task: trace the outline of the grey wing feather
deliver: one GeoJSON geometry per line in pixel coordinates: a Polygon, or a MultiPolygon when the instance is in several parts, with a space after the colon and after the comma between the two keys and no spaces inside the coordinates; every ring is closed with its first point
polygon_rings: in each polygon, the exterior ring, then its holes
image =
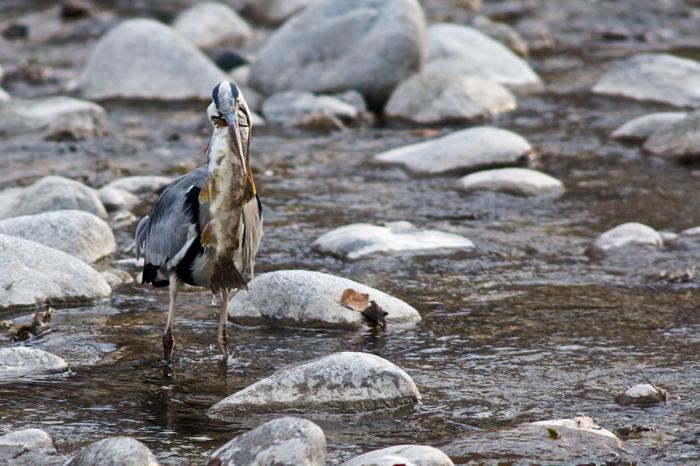
{"type": "Polygon", "coordinates": [[[143,250],[147,231],[149,224],[149,216],[147,215],[140,220],[136,230],[134,241],[134,248],[137,259],[140,259],[141,254],[143,250]]]}
{"type": "Polygon", "coordinates": [[[243,274],[249,274],[251,280],[254,278],[254,268],[255,258],[261,242],[263,222],[262,213],[262,206],[258,197],[256,196],[244,205],[242,210],[242,214],[244,229],[244,233],[242,253],[243,259],[243,274]]]}

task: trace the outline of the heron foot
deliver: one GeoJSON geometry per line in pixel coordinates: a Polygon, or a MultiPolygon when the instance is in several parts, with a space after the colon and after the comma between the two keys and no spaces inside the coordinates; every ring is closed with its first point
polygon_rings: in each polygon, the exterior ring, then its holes
{"type": "Polygon", "coordinates": [[[173,335],[171,330],[167,330],[169,331],[164,332],[162,337],[163,347],[163,371],[165,377],[170,377],[173,375],[172,366],[172,355],[175,343],[173,335]]]}

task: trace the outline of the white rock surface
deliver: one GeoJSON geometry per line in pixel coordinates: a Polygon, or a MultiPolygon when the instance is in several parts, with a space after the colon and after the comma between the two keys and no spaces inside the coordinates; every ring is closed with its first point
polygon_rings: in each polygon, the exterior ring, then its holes
{"type": "Polygon", "coordinates": [[[101,440],[91,444],[84,448],[65,465],[68,466],[94,466],[98,465],[121,466],[158,466],[159,464],[156,458],[150,450],[144,444],[130,437],[114,437],[101,440]]]}
{"type": "Polygon", "coordinates": [[[78,83],[78,87],[83,96],[90,99],[120,98],[166,100],[197,99],[210,100],[213,87],[218,83],[227,79],[226,75],[194,46],[168,26],[150,19],[133,19],[122,22],[103,36],[93,50],[78,83]]]}
{"type": "Polygon", "coordinates": [[[481,171],[465,176],[458,181],[460,189],[471,191],[476,191],[480,190],[502,192],[524,196],[553,195],[561,195],[564,191],[564,186],[562,182],[551,176],[535,170],[523,168],[506,168],[481,171]]]}
{"type": "Polygon", "coordinates": [[[15,347],[13,348],[0,348],[0,381],[21,377],[61,372],[67,370],[67,365],[65,361],[57,356],[42,350],[26,347],[15,347]]]}
{"type": "Polygon", "coordinates": [[[230,320],[238,323],[251,324],[271,323],[299,327],[324,327],[333,326],[353,328],[361,328],[366,326],[360,313],[341,305],[341,298],[345,290],[349,288],[369,295],[369,300],[374,300],[387,314],[386,319],[387,325],[413,323],[421,320],[420,314],[410,305],[386,293],[351,280],[319,272],[299,270],[284,270],[261,274],[250,282],[248,292],[239,292],[230,300],[229,313],[230,320]]]}
{"type": "Polygon", "coordinates": [[[660,127],[649,136],[643,145],[643,149],[653,155],[673,160],[688,161],[692,159],[697,160],[700,155],[700,112],[694,112],[679,121],[660,127]]]}
{"type": "Polygon", "coordinates": [[[445,136],[423,142],[397,148],[375,155],[376,162],[401,164],[414,173],[430,175],[454,171],[472,171],[480,168],[498,166],[519,164],[526,159],[532,151],[530,144],[522,137],[510,131],[493,127],[481,126],[458,131],[445,136]]]}
{"type": "Polygon", "coordinates": [[[331,115],[345,121],[352,121],[358,118],[359,114],[355,107],[337,98],[326,95],[316,96],[308,92],[294,91],[288,91],[274,94],[266,99],[262,105],[262,112],[267,121],[276,124],[287,126],[297,126],[305,121],[307,117],[318,114],[331,115]]]}
{"type": "Polygon", "coordinates": [[[616,397],[616,402],[623,405],[653,405],[668,400],[668,392],[664,389],[655,387],[647,382],[642,384],[638,384],[628,388],[616,397]]]}
{"type": "Polygon", "coordinates": [[[109,183],[104,187],[107,187],[122,190],[134,194],[141,194],[155,192],[159,191],[173,181],[173,179],[169,177],[150,175],[143,175],[141,176],[133,176],[120,178],[109,183]]]}
{"type": "Polygon", "coordinates": [[[433,447],[421,445],[398,445],[373,451],[357,456],[346,462],[341,466],[392,466],[400,464],[406,465],[425,466],[453,466],[454,464],[450,458],[440,450],[433,447]]]}
{"type": "Polygon", "coordinates": [[[64,302],[79,302],[101,300],[109,297],[111,293],[110,287],[98,272],[88,265],[76,258],[61,251],[56,250],[31,241],[0,234],[0,309],[38,305],[45,303],[64,302]]]}
{"type": "Polygon", "coordinates": [[[436,69],[419,73],[404,81],[394,90],[384,110],[387,117],[422,124],[431,124],[476,121],[487,119],[499,114],[515,109],[518,101],[507,89],[497,82],[471,76],[464,76],[436,69]]]}
{"type": "Polygon", "coordinates": [[[646,225],[633,222],[619,225],[599,235],[589,247],[589,252],[595,254],[609,251],[632,245],[639,246],[650,246],[654,248],[659,248],[663,246],[663,241],[660,234],[654,229],[646,225]]]}
{"type": "Polygon", "coordinates": [[[24,188],[12,188],[0,191],[0,218],[28,215],[58,210],[82,210],[93,214],[101,218],[107,218],[106,211],[95,190],[77,181],[57,176],[47,176],[24,188]]]}
{"type": "Polygon", "coordinates": [[[495,40],[501,43],[517,54],[523,57],[527,57],[529,53],[529,48],[526,42],[518,32],[507,24],[491,20],[489,17],[482,15],[476,15],[472,21],[471,26],[495,40]]]}
{"type": "Polygon", "coordinates": [[[248,6],[250,10],[250,15],[255,21],[274,26],[283,22],[294,14],[298,12],[316,0],[248,0],[248,6]]]}
{"type": "Polygon", "coordinates": [[[135,206],[139,201],[137,196],[127,191],[109,186],[104,186],[97,191],[101,201],[108,212],[120,210],[127,210],[135,206]]]}
{"type": "Polygon", "coordinates": [[[124,284],[129,284],[134,282],[134,278],[127,272],[123,270],[114,268],[101,272],[102,276],[111,288],[115,288],[124,284]]]}
{"type": "Polygon", "coordinates": [[[427,31],[427,58],[428,62],[425,70],[429,71],[434,68],[441,69],[448,66],[465,76],[473,76],[495,81],[508,86],[522,87],[527,86],[538,86],[542,84],[541,80],[526,62],[512,52],[502,44],[473,28],[454,24],[441,23],[431,25],[427,31]]]}
{"type": "Polygon", "coordinates": [[[179,33],[200,49],[210,50],[220,47],[240,47],[244,45],[252,38],[253,32],[250,26],[233,9],[222,3],[207,1],[196,3],[178,15],[173,24],[173,28],[179,33]]]}
{"type": "Polygon", "coordinates": [[[475,247],[471,240],[457,235],[434,230],[421,230],[409,222],[402,221],[388,223],[384,226],[368,224],[353,224],[340,227],[321,235],[313,244],[314,247],[324,252],[353,259],[379,252],[412,251],[419,252],[434,253],[436,249],[471,249],[475,247]]]}
{"type": "Polygon", "coordinates": [[[360,91],[369,101],[383,102],[401,81],[418,70],[423,62],[425,35],[425,23],[421,7],[416,0],[388,0],[380,2],[373,0],[317,0],[287,22],[273,34],[257,55],[257,59],[252,65],[249,81],[250,85],[267,94],[289,90],[304,90],[316,93],[330,93],[353,89],[360,91]]]}
{"type": "Polygon", "coordinates": [[[661,128],[677,122],[689,116],[684,112],[656,112],[658,113],[647,114],[629,121],[617,128],[611,135],[612,139],[625,140],[636,142],[641,142],[648,138],[652,133],[661,128]]]}
{"type": "Polygon", "coordinates": [[[283,417],[265,423],[237,437],[215,451],[209,457],[208,464],[214,463],[221,466],[256,465],[297,466],[326,466],[326,441],[325,436],[321,428],[312,422],[304,419],[292,417],[283,417]]]}
{"type": "Polygon", "coordinates": [[[115,252],[116,248],[115,238],[109,225],[103,220],[94,215],[84,211],[72,210],[62,210],[33,215],[14,217],[0,220],[0,233],[35,242],[67,253],[87,263],[92,263],[115,252]]]}
{"type": "Polygon", "coordinates": [[[107,118],[105,110],[95,103],[63,96],[55,96],[29,100],[21,99],[14,99],[0,103],[0,137],[24,137],[28,135],[35,134],[47,139],[58,139],[63,138],[80,139],[101,136],[106,132],[107,118]]]}
{"type": "Polygon", "coordinates": [[[11,98],[9,94],[2,88],[0,86],[0,102],[9,101],[11,98]]]}
{"type": "Polygon", "coordinates": [[[420,394],[413,380],[399,367],[380,357],[364,353],[350,352],[336,353],[280,370],[268,377],[222,400],[209,409],[208,415],[213,418],[225,420],[239,417],[242,413],[253,413],[291,411],[305,411],[344,414],[365,412],[417,403],[420,399],[420,394]]]}
{"type": "Polygon", "coordinates": [[[33,428],[10,432],[4,435],[0,436],[0,464],[15,465],[21,466],[26,465],[39,465],[62,464],[62,458],[57,455],[57,451],[54,445],[53,440],[44,430],[33,428]]]}
{"type": "Polygon", "coordinates": [[[692,107],[700,107],[700,63],[692,60],[677,57],[667,54],[643,53],[622,59],[613,64],[593,87],[593,93],[621,96],[637,100],[661,102],[681,107],[687,106],[692,107]]]}

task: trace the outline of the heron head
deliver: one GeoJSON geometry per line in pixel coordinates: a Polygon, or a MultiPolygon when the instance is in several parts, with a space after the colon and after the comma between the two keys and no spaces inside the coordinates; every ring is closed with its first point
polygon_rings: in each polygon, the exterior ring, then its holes
{"type": "Polygon", "coordinates": [[[207,109],[207,113],[213,126],[217,128],[227,127],[230,135],[233,154],[241,159],[244,171],[249,172],[248,160],[248,150],[252,125],[250,110],[237,85],[232,81],[222,81],[213,88],[212,95],[212,102],[207,109]]]}

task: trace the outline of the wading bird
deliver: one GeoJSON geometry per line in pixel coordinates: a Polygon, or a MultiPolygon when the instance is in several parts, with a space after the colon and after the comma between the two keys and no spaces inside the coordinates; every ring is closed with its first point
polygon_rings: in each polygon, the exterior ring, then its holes
{"type": "Polygon", "coordinates": [[[228,342],[227,325],[229,292],[234,289],[247,289],[245,276],[253,277],[255,259],[262,235],[262,206],[257,195],[249,162],[249,150],[252,128],[250,111],[240,91],[234,82],[224,81],[214,87],[212,94],[213,100],[206,111],[214,129],[207,148],[208,163],[176,179],[164,189],[148,214],[138,224],[135,236],[135,251],[138,258],[143,252],[144,262],[142,282],[158,287],[170,286],[170,306],[163,335],[164,367],[167,375],[171,374],[172,354],[174,345],[173,328],[177,292],[181,283],[210,288],[215,297],[220,294],[221,304],[217,340],[225,361],[228,359],[228,342]]]}

